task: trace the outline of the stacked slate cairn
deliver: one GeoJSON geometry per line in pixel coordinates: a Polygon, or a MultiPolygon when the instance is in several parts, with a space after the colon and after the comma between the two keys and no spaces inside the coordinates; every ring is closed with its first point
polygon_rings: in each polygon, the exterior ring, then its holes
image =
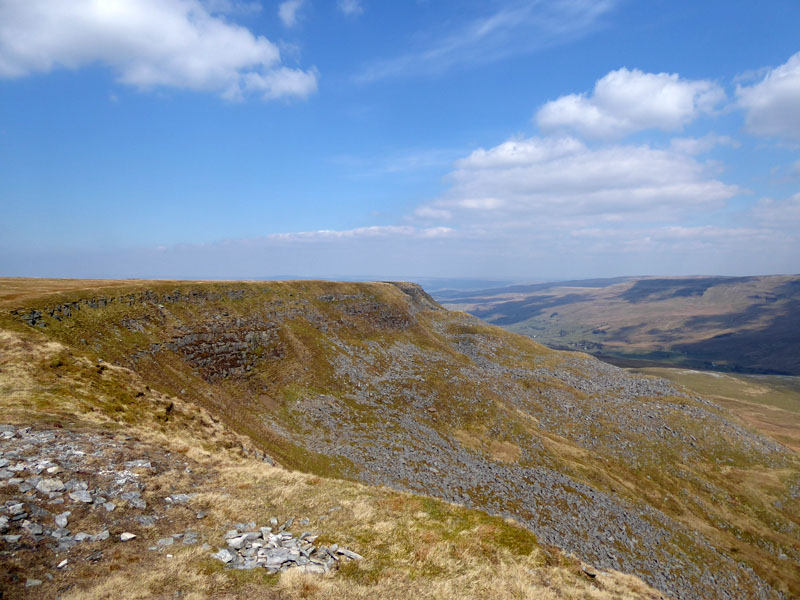
{"type": "Polygon", "coordinates": [[[243,527],[230,530],[225,535],[226,547],[220,548],[212,556],[226,564],[227,568],[244,569],[266,568],[269,573],[283,572],[291,568],[300,568],[307,573],[324,574],[337,568],[342,559],[353,560],[361,560],[363,556],[334,544],[329,547],[313,545],[318,536],[310,532],[303,532],[298,538],[286,530],[294,523],[292,518],[279,527],[277,519],[272,518],[269,526],[256,529],[255,523],[249,523],[243,527]]]}

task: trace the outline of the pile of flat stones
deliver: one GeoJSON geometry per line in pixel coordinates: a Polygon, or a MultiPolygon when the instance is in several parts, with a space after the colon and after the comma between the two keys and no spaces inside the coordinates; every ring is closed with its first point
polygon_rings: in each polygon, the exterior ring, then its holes
{"type": "Polygon", "coordinates": [[[315,546],[314,542],[318,536],[307,531],[296,537],[287,530],[294,523],[291,518],[278,528],[278,519],[272,518],[269,525],[256,529],[255,523],[250,523],[241,528],[250,530],[232,529],[225,534],[226,547],[218,549],[212,556],[226,564],[227,568],[240,569],[264,568],[270,573],[282,572],[292,568],[299,568],[308,573],[323,574],[337,568],[342,559],[353,560],[362,560],[363,556],[335,544],[329,546],[315,546]]]}

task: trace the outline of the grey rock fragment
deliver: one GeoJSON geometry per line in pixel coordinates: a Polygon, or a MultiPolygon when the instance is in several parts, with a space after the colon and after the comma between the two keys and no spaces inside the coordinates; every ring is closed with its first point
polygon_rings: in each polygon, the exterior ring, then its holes
{"type": "Polygon", "coordinates": [[[24,505],[21,503],[12,503],[7,505],[6,511],[11,515],[14,516],[24,513],[24,505]]]}
{"type": "Polygon", "coordinates": [[[337,552],[342,555],[353,560],[363,560],[363,556],[351,551],[344,548],[339,548],[337,552]]]}
{"type": "Polygon", "coordinates": [[[26,588],[38,586],[42,584],[42,581],[37,579],[27,578],[25,586],[26,588]]]}
{"type": "Polygon", "coordinates": [[[110,538],[110,534],[108,530],[105,530],[93,536],[92,537],[92,541],[96,542],[99,541],[103,541],[110,538]]]}
{"type": "Polygon", "coordinates": [[[68,518],[71,514],[70,510],[65,512],[61,513],[55,517],[55,522],[58,527],[63,529],[67,527],[68,523],[68,518]]]}
{"type": "Polygon", "coordinates": [[[43,532],[43,527],[37,523],[26,520],[22,523],[22,527],[28,531],[32,535],[41,535],[43,532]]]}
{"type": "Polygon", "coordinates": [[[233,560],[234,556],[229,550],[225,549],[220,549],[218,552],[212,555],[215,558],[226,564],[231,562],[233,560]]]}
{"type": "Polygon", "coordinates": [[[43,479],[38,482],[35,487],[40,492],[44,493],[59,492],[64,490],[65,486],[63,482],[59,479],[54,478],[52,479],[43,479]]]}
{"type": "Polygon", "coordinates": [[[129,541],[137,537],[136,536],[136,535],[132,533],[128,532],[125,532],[120,535],[120,541],[125,542],[129,541]]]}
{"type": "Polygon", "coordinates": [[[91,495],[88,491],[84,490],[77,490],[69,493],[69,498],[76,502],[81,502],[89,504],[93,502],[91,495]]]}
{"type": "Polygon", "coordinates": [[[168,503],[179,504],[187,504],[193,496],[192,494],[174,494],[174,495],[167,497],[166,500],[168,503]]]}

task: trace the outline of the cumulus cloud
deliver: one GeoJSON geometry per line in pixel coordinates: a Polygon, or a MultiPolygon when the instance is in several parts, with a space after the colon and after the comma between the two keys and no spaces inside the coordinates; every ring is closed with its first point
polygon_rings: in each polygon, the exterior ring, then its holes
{"type": "Polygon", "coordinates": [[[746,130],[755,135],[773,137],[781,137],[800,140],[800,51],[784,64],[767,72],[765,76],[755,84],[747,86],[737,86],[736,94],[739,106],[746,111],[746,130]]]}
{"type": "Polygon", "coordinates": [[[279,5],[278,10],[278,14],[284,26],[291,28],[297,24],[298,16],[298,12],[304,3],[304,0],[286,0],[279,5]]]}
{"type": "Polygon", "coordinates": [[[338,9],[343,13],[348,16],[361,14],[363,10],[360,0],[339,0],[337,4],[338,9]]]}
{"type": "Polygon", "coordinates": [[[536,137],[511,140],[490,149],[479,149],[457,162],[448,177],[450,188],[440,199],[419,209],[416,214],[424,219],[447,212],[455,222],[478,223],[485,226],[495,223],[503,227],[526,227],[533,223],[559,224],[565,227],[580,226],[587,223],[662,221],[694,211],[720,208],[726,200],[741,192],[739,188],[714,179],[711,168],[685,153],[653,148],[646,145],[615,145],[593,149],[573,137],[536,137]]]}
{"type": "Polygon", "coordinates": [[[104,64],[113,69],[121,83],[147,89],[161,86],[222,93],[227,98],[240,98],[248,91],[257,91],[266,98],[286,96],[305,97],[316,89],[316,72],[282,67],[278,48],[265,37],[256,35],[213,11],[237,10],[250,5],[235,2],[206,4],[197,0],[118,0],[114,2],[97,2],[90,0],[26,0],[22,2],[0,0],[0,77],[13,78],[60,68],[76,69],[94,63],[104,64]],[[247,84],[254,80],[261,81],[260,85],[247,84]]]}
{"type": "Polygon", "coordinates": [[[656,74],[622,68],[606,75],[597,81],[592,94],[570,94],[547,103],[536,113],[535,120],[538,126],[545,131],[571,130],[593,138],[619,138],[639,130],[656,129],[667,131],[679,130],[702,114],[711,112],[725,97],[724,91],[714,82],[702,80],[685,80],[674,74],[661,73],[656,74]]]}

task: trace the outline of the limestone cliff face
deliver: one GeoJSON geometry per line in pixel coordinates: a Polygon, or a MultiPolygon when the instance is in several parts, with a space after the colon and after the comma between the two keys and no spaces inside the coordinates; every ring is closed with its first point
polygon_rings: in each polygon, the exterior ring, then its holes
{"type": "Polygon", "coordinates": [[[145,289],[110,288],[95,296],[72,293],[28,303],[12,311],[14,320],[75,348],[132,369],[151,385],[207,408],[287,466],[420,492],[516,519],[535,532],[541,541],[566,549],[597,565],[632,572],[672,596],[684,598],[771,598],[800,592],[796,568],[800,563],[800,499],[791,491],[800,479],[797,457],[772,441],[747,430],[718,407],[662,380],[639,378],[580,354],[555,352],[465,314],[445,311],[417,285],[405,283],[238,282],[153,284],[145,289]],[[767,491],[760,484],[765,474],[777,474],[767,491]]]}

